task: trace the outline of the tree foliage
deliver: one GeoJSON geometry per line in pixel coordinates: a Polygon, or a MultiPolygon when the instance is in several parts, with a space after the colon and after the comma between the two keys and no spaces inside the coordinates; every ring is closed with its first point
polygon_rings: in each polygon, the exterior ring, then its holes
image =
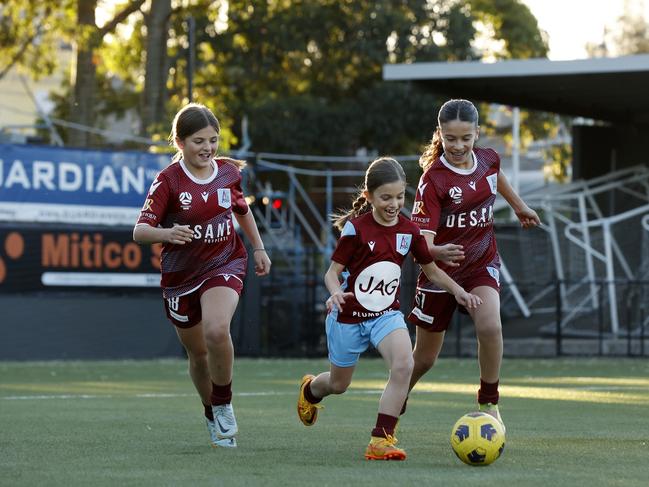
{"type": "MultiPolygon", "coordinates": [[[[382,153],[416,152],[433,133],[437,108],[443,100],[412,85],[382,81],[383,64],[451,60],[456,61],[480,59],[483,54],[476,50],[477,23],[490,24],[496,40],[501,40],[505,47],[500,56],[507,58],[544,56],[548,48],[530,11],[518,0],[310,0],[214,0],[126,2],[102,28],[92,21],[83,29],[74,27],[82,2],[42,0],[39,5],[49,6],[48,16],[64,12],[67,20],[55,25],[54,31],[89,53],[92,66],[85,64],[96,80],[92,97],[96,125],[109,123],[111,114],[120,114],[130,107],[142,115],[147,132],[161,139],[167,135],[172,114],[187,100],[188,18],[195,20],[195,68],[192,74],[194,100],[210,106],[222,121],[225,147],[238,145],[241,138],[239,126],[245,115],[249,121],[253,150],[332,154],[350,154],[361,148],[382,153]],[[153,30],[157,31],[157,47],[164,39],[167,49],[146,60],[153,30]],[[154,16],[149,9],[160,3],[172,8],[166,15],[154,16]]],[[[67,120],[78,113],[69,100],[83,101],[74,83],[63,96],[56,99],[58,115],[67,120]]],[[[9,12],[4,6],[0,14],[1,37],[9,28],[17,38],[22,38],[5,19],[9,12]]],[[[12,51],[0,36],[0,59],[9,59],[12,51]]],[[[20,0],[8,0],[13,18],[20,0]]],[[[21,63],[27,69],[30,52],[24,52],[21,63]]],[[[54,42],[43,36],[41,41],[54,42]]]]}
{"type": "Polygon", "coordinates": [[[14,67],[36,79],[52,74],[58,66],[56,53],[61,42],[69,41],[72,37],[75,12],[72,0],[42,0],[38,2],[26,2],[12,0],[1,3],[0,8],[0,79],[5,76],[8,71],[14,67]]]}

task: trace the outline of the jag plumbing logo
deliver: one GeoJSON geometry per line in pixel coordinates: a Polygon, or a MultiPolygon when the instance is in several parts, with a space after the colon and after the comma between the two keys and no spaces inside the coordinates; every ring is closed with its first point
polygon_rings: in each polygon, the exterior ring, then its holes
{"type": "MultiPolygon", "coordinates": [[[[25,246],[23,237],[17,232],[11,232],[6,237],[4,241],[4,256],[9,259],[16,260],[23,256],[25,246]]],[[[0,283],[3,283],[7,275],[7,268],[2,255],[0,255],[0,283]]]]}

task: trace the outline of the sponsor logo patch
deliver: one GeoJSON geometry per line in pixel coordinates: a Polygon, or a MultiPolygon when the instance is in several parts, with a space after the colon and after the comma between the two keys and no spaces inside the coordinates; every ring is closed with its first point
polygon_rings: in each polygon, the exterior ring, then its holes
{"type": "Polygon", "coordinates": [[[486,178],[489,184],[492,194],[496,194],[497,192],[497,172],[493,174],[488,176],[486,176],[486,178]]]}
{"type": "Polygon", "coordinates": [[[223,208],[231,208],[231,193],[229,188],[222,188],[217,190],[218,205],[223,208]]]}
{"type": "Polygon", "coordinates": [[[396,233],[396,249],[398,253],[405,256],[409,251],[412,239],[412,234],[406,234],[396,233]]]}

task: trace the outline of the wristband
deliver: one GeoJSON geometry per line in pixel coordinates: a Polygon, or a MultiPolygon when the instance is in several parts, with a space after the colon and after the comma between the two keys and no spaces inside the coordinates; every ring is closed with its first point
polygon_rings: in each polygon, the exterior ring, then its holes
{"type": "Polygon", "coordinates": [[[255,248],[254,250],[253,248],[253,253],[259,251],[266,251],[266,249],[264,248],[255,248]]]}

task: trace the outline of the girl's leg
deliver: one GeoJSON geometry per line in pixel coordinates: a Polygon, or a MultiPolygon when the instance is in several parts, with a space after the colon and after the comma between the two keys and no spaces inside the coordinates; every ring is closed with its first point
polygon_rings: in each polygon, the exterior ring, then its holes
{"type": "Polygon", "coordinates": [[[377,418],[375,426],[371,433],[371,438],[365,452],[365,458],[369,460],[406,460],[406,453],[403,449],[396,447],[395,429],[400,411],[407,395],[413,366],[413,361],[409,331],[405,328],[398,328],[391,332],[380,341],[377,348],[388,366],[390,372],[388,382],[380,399],[377,418]]]}
{"type": "Polygon", "coordinates": [[[239,296],[233,289],[226,287],[214,287],[205,291],[201,297],[202,322],[207,352],[208,366],[212,384],[211,403],[214,419],[214,436],[218,439],[214,443],[218,446],[236,447],[234,439],[238,428],[231,403],[232,393],[232,372],[234,356],[233,346],[230,334],[230,323],[238,302],[239,296]],[[224,440],[225,444],[219,443],[224,440]]]}
{"type": "MultiPolygon", "coordinates": [[[[413,370],[409,384],[408,393],[412,390],[417,383],[433,366],[440,353],[443,343],[445,335],[445,331],[437,332],[430,332],[425,330],[420,327],[416,327],[416,338],[414,350],[412,352],[414,361],[413,370]]],[[[408,396],[406,398],[400,410],[400,415],[405,414],[408,396]]]]}
{"type": "Polygon", "coordinates": [[[323,398],[331,394],[341,394],[345,392],[350,385],[355,366],[345,367],[340,367],[330,364],[330,372],[323,372],[317,376],[309,375],[305,375],[302,379],[300,386],[300,393],[298,397],[297,407],[298,417],[305,426],[311,426],[316,422],[319,408],[319,404],[323,398]]]}
{"type": "Polygon", "coordinates": [[[420,327],[416,327],[416,339],[414,349],[412,353],[414,361],[413,371],[410,380],[409,391],[413,388],[423,375],[431,369],[435,363],[441,350],[444,340],[445,332],[430,332],[425,330],[420,327]]]}
{"type": "Polygon", "coordinates": [[[490,414],[496,418],[502,423],[502,419],[498,408],[499,396],[499,380],[502,361],[503,349],[502,327],[500,317],[500,301],[498,292],[493,288],[486,286],[480,286],[470,291],[482,298],[483,303],[477,308],[469,311],[474,321],[478,343],[478,356],[480,371],[480,387],[478,391],[478,402],[481,410],[490,414]]]}
{"type": "Polygon", "coordinates": [[[332,394],[341,394],[345,392],[351,383],[352,377],[356,366],[346,367],[340,367],[330,364],[330,371],[321,373],[310,381],[308,388],[313,397],[320,399],[332,394]]]}
{"type": "Polygon", "coordinates": [[[498,292],[493,288],[485,286],[479,286],[470,292],[481,297],[483,302],[477,309],[468,310],[474,322],[478,343],[478,355],[481,379],[488,383],[494,383],[499,380],[503,351],[503,346],[502,329],[500,317],[500,301],[498,292]]]}
{"type": "Polygon", "coordinates": [[[230,334],[230,324],[238,303],[239,295],[233,289],[226,287],[213,287],[204,292],[201,297],[202,320],[204,335],[208,353],[208,363],[211,379],[217,385],[231,384],[234,355],[233,345],[230,334]]]}
{"type": "MultiPolygon", "coordinates": [[[[182,328],[176,327],[176,332],[182,345],[185,349],[188,357],[189,370],[189,374],[196,389],[204,405],[209,406],[212,386],[208,365],[207,352],[202,325],[201,323],[189,328],[182,328]]],[[[211,417],[211,413],[205,415],[211,417]]]]}
{"type": "Polygon", "coordinates": [[[411,341],[407,329],[401,328],[395,330],[387,335],[379,344],[377,348],[384,359],[390,371],[389,378],[379,403],[379,414],[383,414],[398,417],[399,413],[407,395],[414,363],[411,348],[411,341]]]}

